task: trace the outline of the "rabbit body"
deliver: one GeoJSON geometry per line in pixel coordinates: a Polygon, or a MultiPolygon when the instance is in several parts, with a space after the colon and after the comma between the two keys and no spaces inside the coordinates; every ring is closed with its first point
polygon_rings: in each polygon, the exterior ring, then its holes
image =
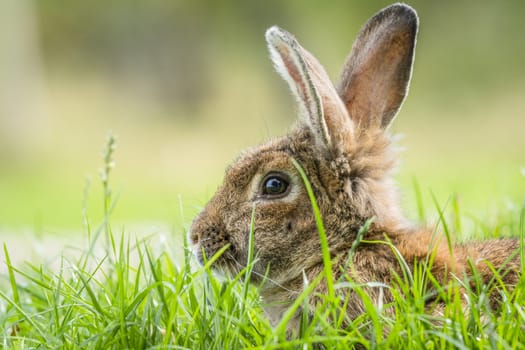
{"type": "MultiPolygon", "coordinates": [[[[445,240],[436,238],[432,231],[413,227],[401,214],[391,173],[396,161],[387,129],[405,98],[410,80],[418,25],[418,19],[414,9],[402,4],[394,4],[377,13],[363,27],[343,68],[340,83],[335,87],[317,60],[307,51],[301,47],[292,35],[276,27],[269,28],[266,35],[271,55],[277,70],[289,85],[298,103],[299,121],[289,134],[246,151],[227,169],[223,184],[191,225],[190,236],[198,259],[202,262],[228,244],[228,249],[214,262],[214,269],[234,274],[242,270],[247,262],[252,212],[255,205],[253,238],[256,260],[253,266],[252,281],[259,282],[265,279],[261,292],[268,315],[275,324],[304,288],[304,279],[312,280],[323,271],[323,263],[320,241],[311,203],[304,184],[292,159],[301,165],[312,187],[323,221],[333,262],[334,279],[346,273],[357,283],[379,282],[391,286],[394,274],[402,274],[398,258],[389,243],[393,245],[411,268],[415,261],[424,262],[430,254],[435,254],[431,269],[436,278],[444,284],[454,275],[460,277],[471,274],[470,260],[487,283],[493,275],[489,266],[505,269],[504,282],[510,287],[516,283],[520,273],[519,254],[514,254],[520,246],[516,239],[498,240],[457,245],[450,250],[445,240]],[[362,226],[373,216],[373,221],[362,239],[382,242],[386,244],[360,243],[352,256],[351,269],[345,269],[349,252],[362,226]]],[[[359,295],[351,295],[346,312],[351,320],[362,313],[364,308],[359,295]]],[[[390,302],[391,294],[374,288],[368,288],[371,298],[380,302],[390,302]]],[[[298,314],[289,324],[290,330],[297,329],[299,318],[298,314]]],[[[326,284],[320,283],[316,291],[323,293],[326,284]]]]}

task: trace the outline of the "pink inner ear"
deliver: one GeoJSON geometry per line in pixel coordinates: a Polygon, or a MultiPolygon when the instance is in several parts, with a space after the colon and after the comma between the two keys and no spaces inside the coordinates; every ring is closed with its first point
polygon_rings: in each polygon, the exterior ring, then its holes
{"type": "Polygon", "coordinates": [[[313,102],[311,96],[309,96],[308,89],[306,82],[308,78],[301,73],[297,66],[298,62],[294,62],[291,50],[288,46],[284,45],[280,45],[275,47],[279,52],[281,58],[287,72],[295,85],[295,91],[301,101],[305,104],[305,108],[308,109],[307,113],[314,113],[318,111],[310,110],[313,102]]]}
{"type": "Polygon", "coordinates": [[[346,87],[346,95],[344,95],[344,102],[352,117],[361,127],[386,127],[390,122],[399,108],[406,94],[406,86],[411,64],[411,55],[406,55],[407,45],[411,42],[408,33],[393,33],[398,35],[383,36],[380,40],[386,43],[383,45],[367,47],[368,52],[364,53],[369,58],[364,60],[354,69],[346,87]]]}
{"type": "Polygon", "coordinates": [[[412,9],[405,5],[397,4],[384,9],[370,19],[362,28],[355,42],[349,57],[344,65],[341,82],[338,89],[339,94],[343,100],[352,118],[361,129],[374,128],[378,127],[385,128],[389,125],[403,102],[406,95],[411,74],[418,23],[417,15],[412,9]]]}

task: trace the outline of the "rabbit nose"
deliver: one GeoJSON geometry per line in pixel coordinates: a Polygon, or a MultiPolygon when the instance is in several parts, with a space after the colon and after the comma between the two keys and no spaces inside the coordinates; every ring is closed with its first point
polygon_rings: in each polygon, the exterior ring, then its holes
{"type": "Polygon", "coordinates": [[[197,223],[193,222],[190,228],[188,236],[189,240],[192,245],[196,245],[199,244],[201,236],[198,229],[196,229],[196,224],[197,223]]]}
{"type": "Polygon", "coordinates": [[[193,221],[189,231],[189,240],[193,245],[197,245],[205,241],[210,227],[214,226],[210,221],[209,215],[205,212],[201,212],[193,221]]]}
{"type": "Polygon", "coordinates": [[[199,243],[200,239],[198,233],[193,230],[190,230],[190,232],[189,236],[191,244],[195,245],[199,243]]]}

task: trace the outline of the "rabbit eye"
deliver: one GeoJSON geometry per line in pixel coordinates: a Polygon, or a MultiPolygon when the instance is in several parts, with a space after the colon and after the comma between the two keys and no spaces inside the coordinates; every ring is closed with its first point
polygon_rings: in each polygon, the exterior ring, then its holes
{"type": "Polygon", "coordinates": [[[285,195],[289,192],[289,182],[288,178],[283,174],[279,174],[273,173],[266,176],[262,183],[262,193],[264,196],[281,197],[285,195]]]}

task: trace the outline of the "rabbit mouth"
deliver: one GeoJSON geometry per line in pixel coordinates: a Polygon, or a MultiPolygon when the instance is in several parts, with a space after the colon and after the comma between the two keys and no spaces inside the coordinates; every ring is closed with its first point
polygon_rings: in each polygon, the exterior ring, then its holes
{"type": "Polygon", "coordinates": [[[243,268],[236,258],[235,249],[231,244],[224,251],[220,252],[226,245],[219,247],[208,247],[202,244],[199,244],[194,247],[193,252],[200,265],[204,265],[211,261],[212,261],[211,268],[215,272],[235,275],[243,268]],[[220,255],[216,254],[220,253],[220,255]]]}

